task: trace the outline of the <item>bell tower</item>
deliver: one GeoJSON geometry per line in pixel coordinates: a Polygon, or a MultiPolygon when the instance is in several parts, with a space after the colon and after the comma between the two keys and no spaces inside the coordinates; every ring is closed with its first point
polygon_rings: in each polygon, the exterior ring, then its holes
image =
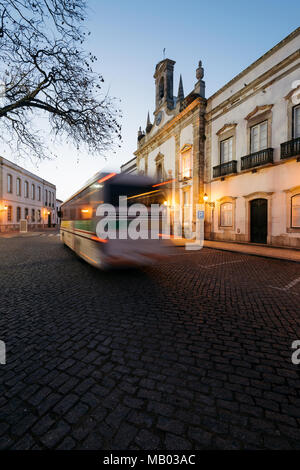
{"type": "Polygon", "coordinates": [[[173,85],[173,76],[175,61],[168,59],[164,59],[156,65],[154,76],[155,80],[156,100],[156,108],[154,114],[156,114],[161,108],[166,107],[170,110],[174,108],[173,85]]]}

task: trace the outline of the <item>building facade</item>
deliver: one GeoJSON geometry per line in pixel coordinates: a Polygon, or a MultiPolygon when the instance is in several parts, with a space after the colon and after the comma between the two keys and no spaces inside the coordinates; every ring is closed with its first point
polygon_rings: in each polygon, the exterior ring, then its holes
{"type": "Polygon", "coordinates": [[[56,199],[56,207],[55,216],[55,220],[54,224],[59,226],[60,224],[61,219],[60,212],[61,205],[63,202],[62,200],[58,199],[56,199]]]}
{"type": "Polygon", "coordinates": [[[300,247],[300,27],[228,83],[207,100],[206,116],[205,181],[205,190],[208,200],[206,207],[206,237],[215,240],[226,240],[242,242],[265,243],[280,246],[300,247]]]}
{"type": "Polygon", "coordinates": [[[168,201],[171,211],[176,205],[182,215],[183,233],[186,220],[194,230],[197,204],[205,204],[205,238],[215,240],[262,243],[278,246],[300,247],[300,27],[207,99],[205,93],[204,72],[200,61],[196,72],[197,82],[191,93],[184,98],[181,76],[177,96],[173,96],[173,77],[174,61],[166,59],[157,64],[154,76],[155,82],[155,100],[154,123],[150,121],[149,112],[145,130],[138,129],[138,146],[134,159],[127,163],[131,166],[136,163],[136,172],[153,176],[162,181],[174,180],[172,201],[168,201]]]}
{"type": "Polygon", "coordinates": [[[167,202],[170,212],[176,211],[176,217],[179,218],[180,235],[190,236],[190,232],[195,230],[195,224],[196,206],[199,202],[199,195],[203,193],[204,173],[204,116],[206,103],[205,96],[205,84],[203,80],[204,72],[200,61],[196,73],[197,82],[191,93],[185,97],[183,89],[182,79],[180,75],[177,97],[173,95],[173,74],[175,62],[169,59],[165,59],[157,64],[154,75],[155,83],[155,101],[154,120],[152,124],[148,113],[145,131],[139,129],[138,136],[138,147],[135,153],[137,172],[151,176],[160,182],[172,181],[172,195],[167,202]]]}
{"type": "Polygon", "coordinates": [[[56,207],[55,203],[56,199],[56,187],[52,184],[26,170],[4,158],[0,157],[0,232],[19,230],[21,220],[27,220],[29,229],[40,228],[54,225],[56,218],[56,207]]]}
{"type": "Polygon", "coordinates": [[[121,172],[124,173],[134,174],[137,173],[136,157],[133,158],[121,166],[121,172]]]}

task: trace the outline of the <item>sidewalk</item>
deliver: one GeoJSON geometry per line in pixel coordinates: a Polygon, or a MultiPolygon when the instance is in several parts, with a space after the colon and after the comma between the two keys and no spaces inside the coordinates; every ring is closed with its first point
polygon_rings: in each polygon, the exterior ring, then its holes
{"type": "Polygon", "coordinates": [[[212,248],[220,250],[235,252],[252,255],[292,261],[300,262],[300,250],[287,247],[276,247],[264,245],[259,245],[243,243],[225,242],[204,240],[204,246],[208,248],[212,248]]]}
{"type": "MultiPolygon", "coordinates": [[[[204,240],[204,247],[214,249],[239,253],[258,256],[291,261],[300,262],[300,249],[295,249],[287,247],[278,247],[266,245],[259,245],[247,243],[240,243],[230,242],[216,241],[204,240]]],[[[175,239],[174,242],[176,246],[184,246],[186,241],[183,239],[175,239]]]]}
{"type": "Polygon", "coordinates": [[[46,229],[41,229],[38,231],[32,230],[34,231],[23,232],[23,233],[18,231],[10,232],[0,232],[0,239],[2,238],[6,238],[27,237],[33,237],[48,233],[54,233],[59,231],[59,228],[44,228],[46,229]]]}

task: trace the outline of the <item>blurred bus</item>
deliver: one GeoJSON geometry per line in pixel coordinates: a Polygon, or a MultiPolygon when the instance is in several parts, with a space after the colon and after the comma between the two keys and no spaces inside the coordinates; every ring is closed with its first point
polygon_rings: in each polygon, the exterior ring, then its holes
{"type": "Polygon", "coordinates": [[[169,253],[170,241],[162,234],[167,213],[164,209],[170,189],[168,184],[157,182],[149,177],[123,173],[98,173],[85,186],[62,204],[60,214],[61,218],[60,237],[61,241],[73,250],[82,258],[92,265],[104,269],[110,267],[148,265],[166,257],[169,253]],[[147,213],[143,217],[147,223],[147,238],[132,239],[128,237],[127,232],[134,217],[124,213],[120,207],[120,196],[128,208],[133,204],[143,204],[147,209],[147,213]],[[98,224],[105,216],[108,221],[109,233],[104,237],[99,235],[98,224]],[[101,208],[105,208],[108,203],[115,209],[115,216],[109,216],[103,213],[99,215],[101,208]],[[154,204],[159,204],[162,209],[158,214],[152,214],[151,206],[154,204]],[[155,226],[155,235],[153,235],[153,222],[155,226]]]}

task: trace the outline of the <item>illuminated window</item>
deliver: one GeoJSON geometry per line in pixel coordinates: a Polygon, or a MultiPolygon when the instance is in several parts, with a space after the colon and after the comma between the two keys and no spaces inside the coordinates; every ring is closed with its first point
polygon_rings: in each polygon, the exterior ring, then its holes
{"type": "Polygon", "coordinates": [[[227,162],[232,161],[233,138],[231,137],[221,142],[220,143],[220,163],[222,164],[227,162]]]}
{"type": "Polygon", "coordinates": [[[293,125],[294,123],[293,130],[293,137],[295,138],[299,138],[300,136],[300,105],[297,106],[293,108],[293,125]]]}
{"type": "Polygon", "coordinates": [[[182,152],[181,157],[181,172],[182,178],[190,178],[192,175],[192,169],[191,171],[192,165],[192,157],[191,148],[188,150],[186,150],[182,152]]]}
{"type": "Polygon", "coordinates": [[[18,178],[16,180],[16,187],[17,195],[20,196],[21,196],[21,180],[22,179],[18,178]]]}
{"type": "Polygon", "coordinates": [[[300,194],[297,194],[291,198],[291,223],[292,221],[291,226],[294,228],[300,228],[300,194]]]}
{"type": "Polygon", "coordinates": [[[10,222],[12,221],[12,206],[8,206],[7,213],[7,221],[10,222]]]}
{"type": "Polygon", "coordinates": [[[183,203],[184,207],[188,207],[190,204],[190,192],[191,191],[187,190],[183,192],[183,203]]]}
{"type": "Polygon", "coordinates": [[[268,144],[267,134],[268,130],[268,123],[269,122],[265,121],[261,123],[252,127],[251,126],[250,133],[251,153],[257,152],[261,150],[266,149],[268,144]]]}
{"type": "Polygon", "coordinates": [[[233,221],[232,212],[233,212],[232,203],[222,203],[220,207],[220,226],[225,227],[231,227],[232,225],[232,219],[233,221]]]}
{"type": "Polygon", "coordinates": [[[7,177],[7,191],[8,193],[12,193],[12,175],[8,174],[7,177]]]}
{"type": "Polygon", "coordinates": [[[28,215],[29,211],[28,213],[28,208],[25,208],[25,219],[28,219],[28,215]]]}

